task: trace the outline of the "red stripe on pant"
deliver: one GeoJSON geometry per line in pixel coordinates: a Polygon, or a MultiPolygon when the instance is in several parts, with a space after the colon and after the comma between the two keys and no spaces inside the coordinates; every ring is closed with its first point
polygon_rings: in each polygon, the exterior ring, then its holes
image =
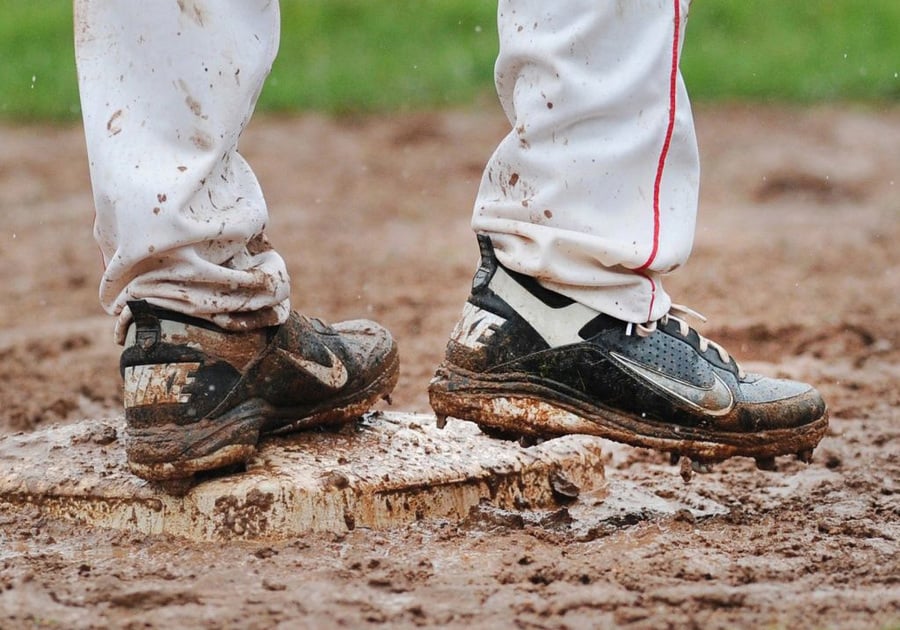
{"type": "Polygon", "coordinates": [[[674,131],[677,101],[676,97],[679,62],[679,41],[681,26],[681,13],[680,0],[674,0],[674,28],[672,48],[672,56],[669,85],[669,113],[667,130],[659,157],[654,185],[653,204],[653,241],[651,253],[645,263],[636,269],[636,272],[645,277],[651,285],[651,300],[647,320],[651,318],[656,296],[656,284],[646,272],[655,260],[659,250],[660,224],[660,205],[661,185],[674,131]]]}

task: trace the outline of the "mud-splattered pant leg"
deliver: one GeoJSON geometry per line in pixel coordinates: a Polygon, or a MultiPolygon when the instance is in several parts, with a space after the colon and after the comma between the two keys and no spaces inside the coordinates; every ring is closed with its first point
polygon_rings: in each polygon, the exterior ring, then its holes
{"type": "Polygon", "coordinates": [[[279,35],[279,8],[277,0],[177,0],[137,3],[132,0],[75,0],[76,53],[84,123],[96,209],[94,232],[106,263],[99,294],[103,307],[123,321],[128,317],[126,300],[141,298],[170,309],[206,318],[230,329],[254,328],[284,321],[289,311],[289,279],[282,258],[267,245],[264,234],[268,216],[263,194],[250,167],[237,152],[238,137],[250,117],[277,50],[279,35]]]}
{"type": "Polygon", "coordinates": [[[660,275],[685,262],[692,248],[699,181],[698,155],[691,111],[678,66],[689,4],[688,0],[499,0],[500,53],[495,70],[499,96],[513,128],[487,165],[475,206],[473,228],[491,235],[501,262],[514,270],[540,278],[545,285],[605,313],[636,323],[658,319],[672,303],[660,285],[660,275]]]}

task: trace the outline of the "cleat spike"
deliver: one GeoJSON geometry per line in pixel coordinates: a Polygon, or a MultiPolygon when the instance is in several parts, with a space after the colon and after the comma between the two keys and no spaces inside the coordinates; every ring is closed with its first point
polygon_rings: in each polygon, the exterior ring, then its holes
{"type": "Polygon", "coordinates": [[[756,466],[759,469],[765,471],[773,471],[777,470],[776,464],[776,460],[774,456],[769,456],[767,457],[759,457],[755,458],[756,466]]]}
{"type": "Polygon", "coordinates": [[[437,417],[436,415],[436,425],[438,429],[443,429],[446,427],[447,421],[447,416],[442,415],[438,415],[437,417]]]}
{"type": "Polygon", "coordinates": [[[525,435],[521,435],[517,440],[519,444],[522,448],[526,448],[531,447],[537,445],[538,440],[535,436],[525,435]]]}
{"type": "Polygon", "coordinates": [[[678,465],[681,455],[676,451],[677,452],[673,452],[669,453],[670,461],[670,466],[674,466],[678,465]]]}
{"type": "Polygon", "coordinates": [[[388,393],[382,396],[382,400],[388,405],[392,405],[393,401],[392,397],[390,393],[388,393]]]}
{"type": "Polygon", "coordinates": [[[797,459],[802,462],[808,464],[812,462],[814,450],[812,449],[805,449],[797,452],[796,455],[797,459]]]}
{"type": "Polygon", "coordinates": [[[686,456],[682,456],[680,459],[680,474],[685,484],[690,483],[692,479],[694,470],[692,462],[690,458],[686,456]]]}

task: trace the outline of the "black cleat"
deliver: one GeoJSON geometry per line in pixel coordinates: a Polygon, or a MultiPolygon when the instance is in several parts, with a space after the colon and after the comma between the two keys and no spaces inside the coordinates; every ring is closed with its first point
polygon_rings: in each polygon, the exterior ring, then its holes
{"type": "Polygon", "coordinates": [[[159,481],[189,478],[197,472],[218,469],[246,462],[254,455],[261,436],[319,426],[343,424],[355,420],[390,393],[397,381],[399,361],[396,346],[389,332],[375,323],[363,320],[331,325],[293,313],[281,326],[246,332],[228,332],[206,321],[161,309],[142,301],[129,302],[132,317],[120,363],[123,379],[127,430],[126,451],[130,470],[146,480],[159,481]]]}
{"type": "Polygon", "coordinates": [[[637,446],[671,452],[702,461],[719,461],[734,456],[749,456],[764,462],[778,455],[810,452],[824,436],[828,424],[826,405],[817,391],[806,384],[745,373],[722,347],[702,337],[681,318],[688,310],[675,306],[666,317],[647,325],[633,325],[597,312],[539,285],[534,279],[508,270],[497,262],[489,238],[479,236],[482,260],[461,318],[450,338],[445,357],[429,387],[430,402],[437,416],[470,420],[496,433],[549,437],[573,433],[590,434],[637,446]]]}

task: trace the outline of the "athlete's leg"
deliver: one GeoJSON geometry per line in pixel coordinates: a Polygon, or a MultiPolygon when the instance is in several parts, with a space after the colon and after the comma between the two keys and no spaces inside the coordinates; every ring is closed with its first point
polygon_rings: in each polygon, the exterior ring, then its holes
{"type": "Polygon", "coordinates": [[[397,349],[389,333],[373,322],[357,321],[330,326],[289,311],[290,284],[282,258],[266,243],[267,208],[255,176],[236,148],[277,50],[279,34],[278,0],[227,0],[136,3],[132,0],[76,0],[76,53],[96,210],[95,235],[107,264],[99,292],[103,306],[118,317],[127,429],[126,451],[131,471],[149,480],[171,480],[249,460],[263,433],[352,421],[392,390],[398,375],[397,349]]]}
{"type": "Polygon", "coordinates": [[[702,337],[685,322],[686,309],[674,307],[660,285],[660,275],[685,262],[692,244],[698,185],[698,156],[691,115],[678,67],[688,0],[619,1],[611,0],[501,0],[499,14],[501,46],[497,66],[498,90],[512,127],[486,167],[472,223],[480,234],[481,260],[471,293],[430,388],[430,401],[439,418],[450,416],[474,421],[490,430],[516,435],[594,434],[640,446],[662,449],[710,460],[747,454],[767,464],[774,455],[794,453],[807,460],[828,426],[826,408],[820,394],[806,384],[746,374],[724,348],[702,337]]]}
{"type": "Polygon", "coordinates": [[[651,2],[500,0],[499,7],[500,51],[496,67],[497,90],[512,127],[489,162],[476,200],[473,229],[491,236],[499,261],[513,270],[539,278],[544,285],[603,312],[634,323],[657,319],[668,311],[671,302],[660,286],[660,274],[683,264],[692,246],[699,180],[698,157],[691,110],[677,64],[687,20],[689,0],[655,0],[651,2]]]}
{"type": "Polygon", "coordinates": [[[237,150],[240,133],[250,117],[277,50],[279,35],[278,3],[271,0],[218,0],[212,3],[184,2],[152,2],[138,5],[128,0],[75,0],[76,55],[86,138],[96,207],[95,235],[106,265],[100,288],[100,301],[109,313],[121,315],[128,300],[143,299],[156,305],[209,320],[230,329],[254,328],[283,322],[288,316],[290,286],[283,259],[266,244],[267,207],[255,176],[237,150]]]}

